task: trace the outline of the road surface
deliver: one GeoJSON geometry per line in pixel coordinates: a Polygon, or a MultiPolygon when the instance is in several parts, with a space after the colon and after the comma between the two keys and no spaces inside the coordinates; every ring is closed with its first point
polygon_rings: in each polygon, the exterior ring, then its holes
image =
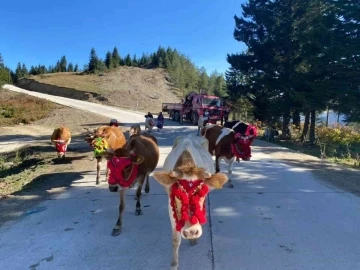
{"type": "MultiPolygon", "coordinates": [[[[328,269],[341,270],[360,269],[360,199],[354,195],[324,186],[309,172],[304,169],[288,166],[261,152],[261,147],[253,147],[253,160],[234,165],[233,181],[236,186],[232,189],[226,188],[211,192],[208,202],[209,221],[204,228],[204,233],[196,246],[190,246],[187,241],[183,241],[180,250],[180,269],[189,270],[237,270],[328,269]]],[[[151,178],[150,193],[142,197],[143,216],[135,216],[134,190],[130,190],[127,200],[122,235],[113,238],[110,233],[116,221],[119,201],[118,195],[108,191],[107,183],[95,186],[95,170],[75,175],[71,187],[59,195],[53,200],[45,201],[18,221],[7,224],[0,229],[0,269],[97,269],[156,270],[169,269],[171,254],[171,234],[167,206],[167,198],[162,187],[151,178]]],[[[116,117],[123,123],[143,122],[143,115],[79,101],[74,101],[59,97],[54,98],[59,101],[110,117],[117,113],[116,117]]],[[[176,136],[195,132],[195,127],[167,126],[163,132],[155,134],[159,141],[161,156],[158,166],[160,170],[166,156],[170,151],[173,140],[176,136]]],[[[29,92],[39,97],[47,95],[29,92]]],[[[224,172],[227,167],[223,163],[221,168],[224,172]]],[[[70,177],[66,171],[63,177],[70,177]]]]}

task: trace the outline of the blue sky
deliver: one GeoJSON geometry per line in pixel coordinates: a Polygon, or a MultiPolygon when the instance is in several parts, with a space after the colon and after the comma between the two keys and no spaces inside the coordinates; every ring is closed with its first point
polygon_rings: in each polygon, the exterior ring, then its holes
{"type": "Polygon", "coordinates": [[[245,0],[186,0],[180,1],[158,0],[154,1],[146,0],[63,0],[54,2],[41,0],[31,1],[2,1],[0,12],[1,23],[0,28],[0,51],[7,66],[14,69],[19,61],[29,66],[38,64],[53,65],[62,55],[66,55],[68,62],[78,63],[81,68],[88,62],[91,47],[95,48],[98,56],[104,58],[107,51],[117,47],[121,55],[129,53],[141,56],[142,52],[152,53],[160,45],[165,47],[170,46],[189,56],[198,67],[204,66],[209,73],[216,69],[220,72],[224,72],[229,66],[226,60],[227,53],[235,53],[244,50],[244,44],[237,42],[233,37],[234,25],[234,14],[241,15],[241,4],[245,0]]]}

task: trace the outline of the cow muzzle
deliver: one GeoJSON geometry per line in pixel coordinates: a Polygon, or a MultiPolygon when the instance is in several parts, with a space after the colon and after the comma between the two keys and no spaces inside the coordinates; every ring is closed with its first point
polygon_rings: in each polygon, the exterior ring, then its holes
{"type": "Polygon", "coordinates": [[[202,233],[202,227],[199,223],[197,224],[192,225],[189,223],[184,226],[184,227],[181,231],[181,236],[185,239],[189,240],[193,239],[197,239],[197,238],[201,237],[202,233]]]}

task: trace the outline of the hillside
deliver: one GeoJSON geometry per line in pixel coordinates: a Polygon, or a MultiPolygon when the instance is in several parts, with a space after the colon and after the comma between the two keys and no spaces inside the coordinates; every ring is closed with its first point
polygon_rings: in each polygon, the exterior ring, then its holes
{"type": "Polygon", "coordinates": [[[169,74],[163,69],[145,69],[134,67],[121,66],[116,69],[97,75],[82,75],[77,73],[69,72],[53,73],[33,76],[20,80],[17,85],[25,89],[35,91],[96,102],[128,109],[146,112],[149,111],[156,113],[161,111],[161,102],[178,102],[181,100],[177,96],[177,90],[169,81],[169,74]],[[35,84],[34,80],[41,84],[35,84]]]}

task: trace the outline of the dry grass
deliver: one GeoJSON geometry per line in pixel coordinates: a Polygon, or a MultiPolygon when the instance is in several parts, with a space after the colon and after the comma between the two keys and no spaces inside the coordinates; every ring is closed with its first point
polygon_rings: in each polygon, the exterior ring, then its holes
{"type": "Polygon", "coordinates": [[[49,113],[62,106],[60,106],[49,101],[31,96],[2,89],[0,91],[0,127],[14,125],[22,123],[24,124],[28,124],[34,121],[47,117],[49,113]]]}
{"type": "Polygon", "coordinates": [[[82,91],[86,91],[98,93],[102,93],[102,89],[98,84],[98,76],[92,75],[81,75],[80,73],[70,72],[62,72],[58,73],[54,73],[34,76],[29,77],[39,82],[63,87],[76,89],[82,91]]]}
{"type": "MultiPolygon", "coordinates": [[[[180,102],[181,92],[170,83],[170,78],[167,72],[163,69],[145,69],[133,67],[120,67],[116,69],[99,75],[83,75],[75,73],[55,73],[29,77],[29,79],[33,79],[40,83],[79,90],[83,92],[90,92],[100,94],[104,99],[99,99],[94,102],[98,102],[127,109],[141,111],[145,112],[150,111],[154,113],[161,111],[161,103],[166,102],[180,102]]],[[[35,91],[42,91],[38,86],[35,91]]],[[[71,93],[68,93],[69,97],[71,98],[71,93]]]]}

